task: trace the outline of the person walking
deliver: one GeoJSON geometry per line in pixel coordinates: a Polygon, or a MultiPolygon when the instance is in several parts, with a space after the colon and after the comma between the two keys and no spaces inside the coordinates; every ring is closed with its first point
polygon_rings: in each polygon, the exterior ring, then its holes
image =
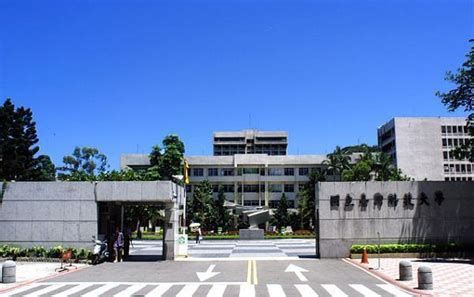
{"type": "Polygon", "coordinates": [[[121,262],[122,260],[122,250],[124,246],[124,236],[119,227],[116,227],[116,230],[114,240],[115,259],[114,263],[117,262],[121,262]]]}
{"type": "Polygon", "coordinates": [[[196,244],[199,244],[202,238],[202,232],[200,227],[199,226],[196,230],[196,244]]]}

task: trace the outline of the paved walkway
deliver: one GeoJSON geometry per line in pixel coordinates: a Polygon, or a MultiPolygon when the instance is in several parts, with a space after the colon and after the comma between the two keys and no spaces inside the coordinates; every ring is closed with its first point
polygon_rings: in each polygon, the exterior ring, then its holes
{"type": "MultiPolygon", "coordinates": [[[[188,249],[188,255],[192,258],[274,258],[301,257],[315,257],[315,240],[309,239],[276,239],[274,240],[251,240],[247,241],[241,240],[204,240],[199,244],[189,240],[188,249]]],[[[162,248],[162,241],[157,241],[135,240],[131,249],[130,255],[148,255],[153,254],[157,255],[161,254],[162,248]]]]}
{"type": "MultiPolygon", "coordinates": [[[[385,259],[383,258],[380,260],[382,269],[377,271],[394,280],[398,280],[399,276],[399,262],[403,260],[410,261],[413,267],[413,281],[396,281],[415,290],[418,286],[417,275],[418,266],[427,266],[432,269],[434,286],[434,290],[423,290],[423,292],[437,296],[474,296],[474,262],[462,260],[457,261],[453,260],[443,260],[413,259],[401,259],[391,258],[385,259]]],[[[369,259],[369,268],[378,268],[378,260],[373,257],[369,259]]],[[[361,261],[353,259],[353,262],[359,263],[361,261]]]]}

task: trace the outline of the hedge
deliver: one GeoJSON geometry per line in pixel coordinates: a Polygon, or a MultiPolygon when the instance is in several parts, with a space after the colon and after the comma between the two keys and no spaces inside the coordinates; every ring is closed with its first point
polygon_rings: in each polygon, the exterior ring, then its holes
{"type": "Polygon", "coordinates": [[[25,248],[14,246],[0,245],[0,257],[6,258],[9,257],[27,257],[50,258],[59,258],[63,251],[71,250],[74,259],[81,259],[79,260],[91,259],[92,253],[90,250],[84,248],[80,249],[57,246],[47,249],[41,246],[36,246],[29,248],[25,248]]]}
{"type": "MultiPolygon", "coordinates": [[[[380,244],[380,253],[421,253],[444,252],[455,252],[472,250],[473,247],[463,245],[454,243],[447,244],[380,244]]],[[[368,253],[372,253],[373,254],[378,253],[378,245],[352,245],[350,252],[356,254],[362,253],[364,248],[366,248],[368,253]]]]}

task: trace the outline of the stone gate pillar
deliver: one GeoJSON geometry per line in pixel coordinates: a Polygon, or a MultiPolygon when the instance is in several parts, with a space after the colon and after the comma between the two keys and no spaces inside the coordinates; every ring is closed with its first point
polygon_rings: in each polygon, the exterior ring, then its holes
{"type": "Polygon", "coordinates": [[[165,213],[165,221],[163,235],[163,258],[166,260],[174,260],[177,253],[177,249],[176,240],[178,235],[179,227],[179,210],[177,202],[174,203],[166,204],[165,213]]]}

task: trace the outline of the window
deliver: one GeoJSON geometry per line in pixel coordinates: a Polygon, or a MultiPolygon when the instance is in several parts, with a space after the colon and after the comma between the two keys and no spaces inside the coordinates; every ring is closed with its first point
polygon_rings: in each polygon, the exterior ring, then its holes
{"type": "Polygon", "coordinates": [[[265,184],[260,184],[260,192],[265,192],[265,184]]]}
{"type": "Polygon", "coordinates": [[[282,184],[270,184],[269,187],[269,192],[282,192],[282,184]]]}
{"type": "Polygon", "coordinates": [[[216,168],[208,168],[208,176],[218,176],[218,169],[216,168]]]}
{"type": "Polygon", "coordinates": [[[219,185],[216,184],[212,185],[213,194],[214,193],[218,193],[219,189],[219,185]]]}
{"type": "Polygon", "coordinates": [[[452,145],[452,139],[448,139],[448,147],[451,147],[452,145]]]}
{"type": "Polygon", "coordinates": [[[230,184],[225,184],[223,185],[222,185],[224,189],[224,192],[227,193],[233,193],[234,191],[234,185],[230,184]]]}
{"type": "MultiPolygon", "coordinates": [[[[280,200],[270,200],[269,203],[269,207],[274,209],[278,208],[278,207],[280,200]]],[[[294,208],[295,202],[294,204],[294,200],[288,200],[287,203],[288,208],[294,208]]]]}
{"type": "Polygon", "coordinates": [[[460,165],[458,164],[455,165],[456,170],[454,171],[459,172],[460,172],[460,165]]]}
{"type": "Polygon", "coordinates": [[[461,164],[461,171],[462,173],[466,173],[466,165],[465,164],[461,164]]]}
{"type": "Polygon", "coordinates": [[[447,129],[447,133],[451,133],[451,126],[447,126],[446,129],[447,129]]]}
{"type": "Polygon", "coordinates": [[[458,145],[458,139],[453,139],[453,143],[454,147],[457,147],[458,145]]]}
{"type": "Polygon", "coordinates": [[[193,168],[193,176],[202,176],[204,175],[204,171],[203,168],[193,168]]]}
{"type": "Polygon", "coordinates": [[[284,187],[284,192],[289,193],[290,193],[294,192],[294,184],[285,184],[284,187]]]}
{"type": "Polygon", "coordinates": [[[302,176],[308,176],[309,174],[309,168],[299,168],[299,175],[302,176]]]}
{"type": "Polygon", "coordinates": [[[284,172],[283,168],[269,168],[268,171],[268,175],[271,176],[280,176],[284,174],[284,172]]]}
{"type": "Polygon", "coordinates": [[[457,126],[453,126],[452,129],[453,134],[456,134],[457,132],[457,126]]]}
{"type": "Polygon", "coordinates": [[[245,193],[258,193],[259,191],[259,185],[257,184],[248,184],[244,185],[244,189],[243,187],[245,193]]]}
{"type": "Polygon", "coordinates": [[[447,146],[447,140],[446,139],[442,139],[442,146],[445,147],[447,146]]]}
{"type": "Polygon", "coordinates": [[[449,177],[445,177],[445,181],[449,181],[449,177]]]}
{"type": "Polygon", "coordinates": [[[461,134],[463,133],[463,126],[458,126],[458,133],[461,134]]]}
{"type": "Polygon", "coordinates": [[[449,173],[449,165],[445,164],[444,167],[444,171],[445,173],[449,173]]]}
{"type": "Polygon", "coordinates": [[[265,176],[265,168],[260,168],[260,174],[261,176],[265,176]]]}
{"type": "Polygon", "coordinates": [[[259,168],[243,168],[243,174],[259,174],[259,168]]]}
{"type": "Polygon", "coordinates": [[[443,154],[443,156],[444,160],[448,160],[448,152],[444,151],[443,154]]]}
{"type": "Polygon", "coordinates": [[[466,167],[468,173],[471,173],[471,164],[467,164],[466,167]]]}
{"type": "Polygon", "coordinates": [[[284,171],[284,175],[287,176],[294,176],[294,168],[285,168],[284,171]]]}
{"type": "Polygon", "coordinates": [[[234,169],[232,168],[222,168],[221,171],[221,176],[234,176],[234,169]]]}
{"type": "Polygon", "coordinates": [[[444,135],[446,132],[446,126],[441,126],[441,131],[444,135]]]}
{"type": "Polygon", "coordinates": [[[192,191],[192,185],[191,184],[187,184],[186,187],[186,192],[191,193],[192,191]]]}
{"type": "Polygon", "coordinates": [[[244,206],[259,206],[259,201],[257,200],[244,200],[244,206]]]}

